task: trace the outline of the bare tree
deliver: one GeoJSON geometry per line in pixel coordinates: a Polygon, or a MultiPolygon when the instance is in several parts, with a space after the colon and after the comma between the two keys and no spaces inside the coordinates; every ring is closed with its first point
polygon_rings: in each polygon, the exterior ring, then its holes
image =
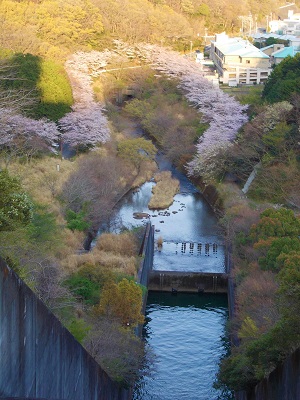
{"type": "Polygon", "coordinates": [[[65,204],[66,209],[70,209],[76,212],[85,210],[87,219],[92,225],[91,229],[97,231],[101,223],[106,222],[110,216],[113,208],[121,193],[125,189],[122,185],[122,177],[126,173],[126,169],[119,159],[112,156],[101,156],[96,153],[90,153],[88,157],[83,157],[80,162],[77,171],[70,176],[63,189],[61,196],[65,204]]]}
{"type": "Polygon", "coordinates": [[[129,330],[121,329],[120,325],[115,321],[104,318],[98,318],[91,331],[85,339],[84,344],[88,351],[113,379],[117,379],[130,384],[137,377],[144,358],[144,347],[142,341],[129,330]]]}
{"type": "Polygon", "coordinates": [[[29,267],[30,269],[30,276],[34,286],[35,291],[38,296],[52,312],[57,312],[61,309],[68,307],[73,307],[75,304],[74,300],[66,287],[62,283],[64,277],[60,267],[54,260],[46,259],[39,259],[32,262],[29,267]]]}

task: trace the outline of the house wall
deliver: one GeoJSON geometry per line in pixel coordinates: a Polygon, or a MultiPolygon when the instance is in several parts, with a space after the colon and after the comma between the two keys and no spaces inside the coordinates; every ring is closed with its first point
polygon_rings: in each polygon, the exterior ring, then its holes
{"type": "Polygon", "coordinates": [[[283,48],[285,46],[282,44],[275,44],[271,46],[266,48],[261,49],[266,55],[270,56],[275,52],[283,48]]]}
{"type": "Polygon", "coordinates": [[[238,56],[227,56],[226,55],[225,60],[223,65],[224,69],[229,68],[232,66],[238,66],[246,68],[259,68],[264,69],[269,67],[269,59],[265,59],[249,57],[250,58],[244,57],[242,58],[238,56]]]}
{"type": "Polygon", "coordinates": [[[229,70],[224,70],[223,73],[222,82],[225,84],[229,84],[230,86],[234,86],[238,84],[247,84],[247,85],[264,83],[267,79],[270,73],[270,69],[245,68],[241,67],[236,67],[229,70]]]}

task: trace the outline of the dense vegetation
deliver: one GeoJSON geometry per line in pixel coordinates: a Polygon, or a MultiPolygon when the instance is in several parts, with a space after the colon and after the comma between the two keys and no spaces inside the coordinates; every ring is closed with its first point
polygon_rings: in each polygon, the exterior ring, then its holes
{"type": "Polygon", "coordinates": [[[267,101],[272,103],[284,100],[291,100],[292,96],[300,93],[300,76],[299,72],[300,62],[300,55],[298,52],[294,57],[290,57],[290,56],[281,63],[274,69],[267,82],[264,88],[263,92],[263,96],[267,101]]]}
{"type": "Polygon", "coordinates": [[[241,130],[236,141],[226,155],[219,173],[219,179],[226,177],[228,172],[235,177],[235,181],[242,187],[252,171],[256,169],[256,176],[247,191],[247,197],[237,196],[236,187],[229,183],[218,184],[224,200],[225,212],[223,219],[228,239],[232,242],[234,266],[232,273],[235,279],[237,311],[235,319],[231,323],[231,333],[239,339],[239,346],[233,348],[231,356],[222,361],[219,376],[219,383],[225,383],[235,390],[247,389],[269,374],[286,356],[300,346],[298,309],[299,305],[299,264],[300,250],[299,228],[300,190],[299,186],[300,168],[298,90],[297,81],[299,77],[299,57],[285,59],[275,68],[263,90],[262,99],[255,99],[251,108],[252,118],[241,130]],[[292,82],[283,90],[285,80],[292,82]]]}
{"type": "Polygon", "coordinates": [[[231,322],[235,326],[234,331],[240,341],[240,345],[232,350],[231,356],[222,363],[220,371],[220,380],[236,390],[249,388],[269,374],[280,361],[299,346],[300,321],[298,316],[300,279],[299,271],[300,249],[300,221],[299,217],[295,217],[293,212],[284,208],[278,209],[267,209],[261,214],[257,223],[253,225],[248,233],[239,233],[235,239],[237,267],[235,270],[237,285],[237,302],[239,306],[239,311],[235,320],[231,322]]]}

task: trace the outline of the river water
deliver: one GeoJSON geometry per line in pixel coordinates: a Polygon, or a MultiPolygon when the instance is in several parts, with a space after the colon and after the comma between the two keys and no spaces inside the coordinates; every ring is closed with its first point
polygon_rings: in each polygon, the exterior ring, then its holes
{"type": "MultiPolygon", "coordinates": [[[[220,358],[227,352],[228,346],[225,333],[225,327],[228,316],[227,297],[220,295],[179,294],[175,296],[169,293],[149,293],[146,312],[146,321],[144,329],[144,339],[156,357],[145,365],[145,372],[152,365],[153,369],[149,376],[145,373],[143,377],[136,385],[133,400],[202,400],[231,399],[229,394],[224,395],[213,387],[220,358]]],[[[118,205],[114,226],[118,223],[128,228],[142,225],[150,221],[155,227],[155,241],[160,237],[164,240],[162,249],[156,248],[154,254],[154,269],[158,270],[218,272],[225,272],[225,253],[222,235],[214,212],[193,184],[182,174],[174,169],[163,157],[159,155],[158,162],[160,170],[171,170],[173,176],[180,180],[180,193],[175,196],[173,204],[166,210],[159,211],[147,209],[154,182],[147,182],[140,188],[128,194],[118,205]],[[142,220],[134,219],[134,212],[148,213],[148,217],[142,220]]]]}
{"type": "Polygon", "coordinates": [[[155,227],[155,239],[162,237],[163,245],[161,249],[155,249],[154,258],[154,270],[209,272],[225,272],[225,251],[219,224],[214,212],[194,185],[181,173],[172,167],[160,154],[158,158],[159,170],[172,170],[172,175],[180,181],[180,193],[175,195],[173,204],[167,209],[158,211],[149,210],[148,205],[151,196],[151,192],[154,182],[147,182],[138,189],[123,198],[117,209],[116,220],[124,226],[130,228],[151,222],[155,227]],[[150,217],[139,221],[134,218],[134,212],[147,213],[150,217]]]}
{"type": "MultiPolygon", "coordinates": [[[[153,370],[149,375],[145,374],[136,384],[133,400],[199,400],[230,399],[230,395],[222,393],[213,387],[220,357],[226,354],[228,347],[228,342],[225,335],[225,326],[228,316],[227,297],[223,295],[216,295],[178,294],[174,296],[169,293],[149,293],[146,314],[146,321],[143,334],[145,339],[155,354],[153,370]]],[[[147,371],[147,362],[145,368],[147,371]]]]}

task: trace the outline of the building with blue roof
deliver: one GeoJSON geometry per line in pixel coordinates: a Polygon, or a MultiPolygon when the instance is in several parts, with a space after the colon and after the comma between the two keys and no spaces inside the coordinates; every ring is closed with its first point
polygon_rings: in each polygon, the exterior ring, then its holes
{"type": "Polygon", "coordinates": [[[294,57],[297,52],[298,54],[298,50],[296,50],[294,46],[288,46],[290,47],[285,47],[271,54],[271,62],[273,65],[277,65],[278,64],[284,59],[289,56],[292,57],[294,57]]]}

